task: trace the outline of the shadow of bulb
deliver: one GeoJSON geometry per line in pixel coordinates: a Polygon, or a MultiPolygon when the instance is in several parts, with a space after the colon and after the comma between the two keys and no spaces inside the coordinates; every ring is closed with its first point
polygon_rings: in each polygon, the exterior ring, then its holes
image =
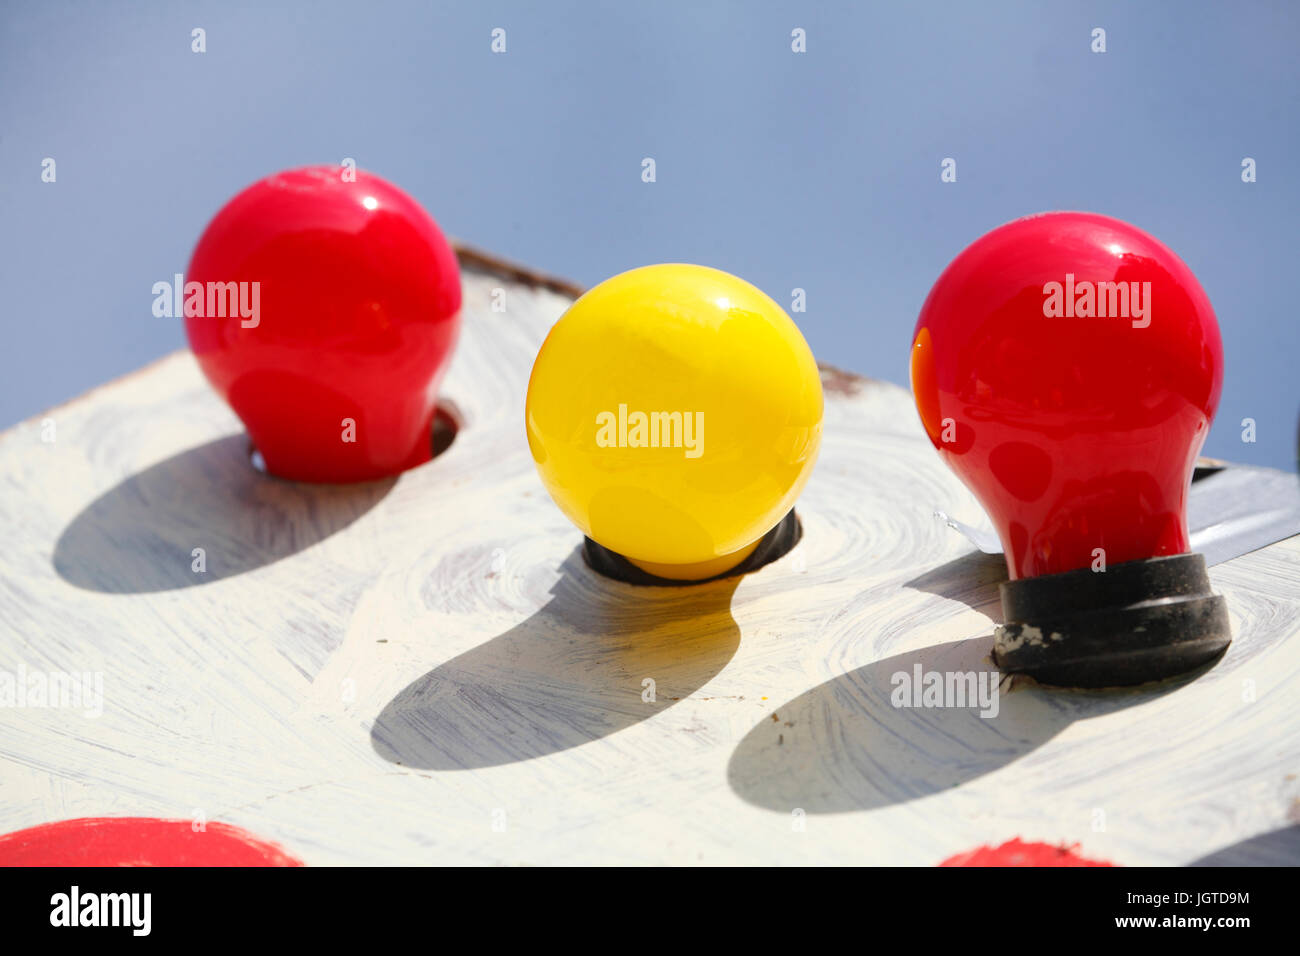
{"type": "Polygon", "coordinates": [[[461,298],[459,271],[454,252],[431,217],[406,192],[364,171],[314,167],[275,174],[246,188],[219,211],[198,241],[185,278],[184,313],[187,336],[204,374],[242,420],[269,473],[280,477],[313,482],[356,482],[395,474],[429,460],[437,390],[459,331],[461,298]]]}

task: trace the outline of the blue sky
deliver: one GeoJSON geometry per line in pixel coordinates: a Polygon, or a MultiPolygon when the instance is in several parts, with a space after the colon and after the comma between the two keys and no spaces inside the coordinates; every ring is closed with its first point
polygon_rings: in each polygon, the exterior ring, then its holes
{"type": "Polygon", "coordinates": [[[8,425],[185,344],[180,323],[151,315],[151,284],[184,269],[197,235],[222,203],[246,184],[280,168],[352,158],[414,194],[451,235],[585,284],[651,261],[693,261],[735,272],[786,304],[794,287],[807,289],[807,312],[795,316],[819,359],[905,385],[910,334],[925,294],[948,261],[976,236],[1013,217],[1052,208],[1088,209],[1132,221],[1175,249],[1198,275],[1218,313],[1227,359],[1223,401],[1205,453],[1235,461],[1295,469],[1299,399],[1300,324],[1295,312],[1300,90],[1300,3],[617,3],[5,3],[0,12],[0,273],[7,347],[0,351],[0,426],[8,425]],[[958,183],[939,182],[942,158],[958,160],[958,183]],[[507,30],[507,54],[489,52],[492,28],[507,30]],[[807,30],[807,54],[790,52],[792,28],[807,30]],[[1107,30],[1107,53],[1089,51],[1093,27],[1107,30]],[[57,160],[57,183],[40,182],[41,159],[57,160]],[[190,52],[190,30],[206,29],[207,53],[190,52]],[[1257,160],[1258,182],[1241,183],[1240,161],[1257,160]],[[641,159],[656,158],[657,183],[641,182],[641,159]],[[1257,443],[1242,443],[1240,421],[1257,420],[1257,443]]]}

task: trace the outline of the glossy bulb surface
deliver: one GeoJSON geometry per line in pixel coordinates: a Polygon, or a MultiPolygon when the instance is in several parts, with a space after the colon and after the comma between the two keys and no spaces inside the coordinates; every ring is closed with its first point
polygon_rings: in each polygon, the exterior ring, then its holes
{"type": "Polygon", "coordinates": [[[203,373],[244,423],[270,474],[290,479],[323,482],[362,481],[400,472],[429,460],[437,390],[460,328],[461,286],[456,256],[431,216],[408,194],[378,177],[357,169],[354,181],[344,181],[341,167],[314,167],[278,173],[257,182],[230,200],[215,216],[197,243],[186,276],[185,330],[203,373]],[[251,318],[215,307],[224,296],[211,294],[213,284],[231,283],[259,313],[251,318]],[[201,314],[194,314],[191,283],[200,283],[201,314]]]}
{"type": "Polygon", "coordinates": [[[813,469],[821,438],[823,398],[817,365],[799,330],[778,304],[749,283],[724,272],[696,265],[668,264],[641,267],[606,280],[580,297],[551,330],[536,359],[527,393],[526,428],[531,452],[545,486],[562,511],[589,537],[655,575],[680,579],[698,579],[724,572],[742,561],[790,509],[813,469]]]}
{"type": "Polygon", "coordinates": [[[1192,469],[1218,405],[1222,383],[1222,348],[1215,314],[1197,279],[1177,255],[1149,234],[1120,220],[1090,213],[1056,212],[1019,219],[982,236],[959,254],[935,283],[921,311],[912,341],[911,380],[918,411],[929,437],[944,460],[979,499],[1000,535],[1012,580],[1094,566],[1099,548],[1107,565],[1188,551],[1186,507],[1192,469]],[[1126,307],[1119,286],[1098,283],[1125,284],[1130,297],[1126,307]],[[1093,288],[1091,317],[1087,303],[1089,285],[1093,288]]]}

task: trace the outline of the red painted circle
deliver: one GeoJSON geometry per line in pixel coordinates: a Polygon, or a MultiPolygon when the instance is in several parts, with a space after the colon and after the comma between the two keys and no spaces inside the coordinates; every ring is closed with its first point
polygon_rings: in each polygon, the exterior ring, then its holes
{"type": "Polygon", "coordinates": [[[996,847],[984,846],[952,856],[940,863],[940,867],[1107,867],[1115,865],[1105,861],[1087,859],[1079,855],[1076,846],[1055,845],[1038,842],[1023,842],[1018,837],[996,847]]]}
{"type": "Polygon", "coordinates": [[[46,824],[0,836],[0,866],[70,866],[93,867],[128,866],[303,866],[301,862],[286,854],[282,849],[239,828],[223,823],[208,823],[198,830],[191,821],[128,817],[111,818],[82,818],[46,824]]]}

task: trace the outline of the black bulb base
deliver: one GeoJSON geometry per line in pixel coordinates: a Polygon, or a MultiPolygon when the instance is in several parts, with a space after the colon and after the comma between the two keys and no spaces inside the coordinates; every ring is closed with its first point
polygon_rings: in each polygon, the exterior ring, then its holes
{"type": "Polygon", "coordinates": [[[1229,618],[1223,597],[1212,592],[1203,555],[1191,553],[1126,562],[1098,571],[1084,569],[1005,582],[1000,585],[1004,624],[995,631],[993,660],[1003,673],[1026,674],[1048,685],[1089,688],[1136,685],[1184,674],[1219,658],[1231,642],[1229,618]]]}
{"type": "Polygon", "coordinates": [[[712,577],[696,580],[680,580],[654,575],[637,566],[620,554],[604,547],[588,537],[584,537],[583,556],[588,566],[604,576],[630,584],[645,586],[675,587],[696,585],[753,572],[783,556],[793,549],[803,535],[801,525],[793,509],[763,537],[753,551],[734,567],[712,577]]]}

